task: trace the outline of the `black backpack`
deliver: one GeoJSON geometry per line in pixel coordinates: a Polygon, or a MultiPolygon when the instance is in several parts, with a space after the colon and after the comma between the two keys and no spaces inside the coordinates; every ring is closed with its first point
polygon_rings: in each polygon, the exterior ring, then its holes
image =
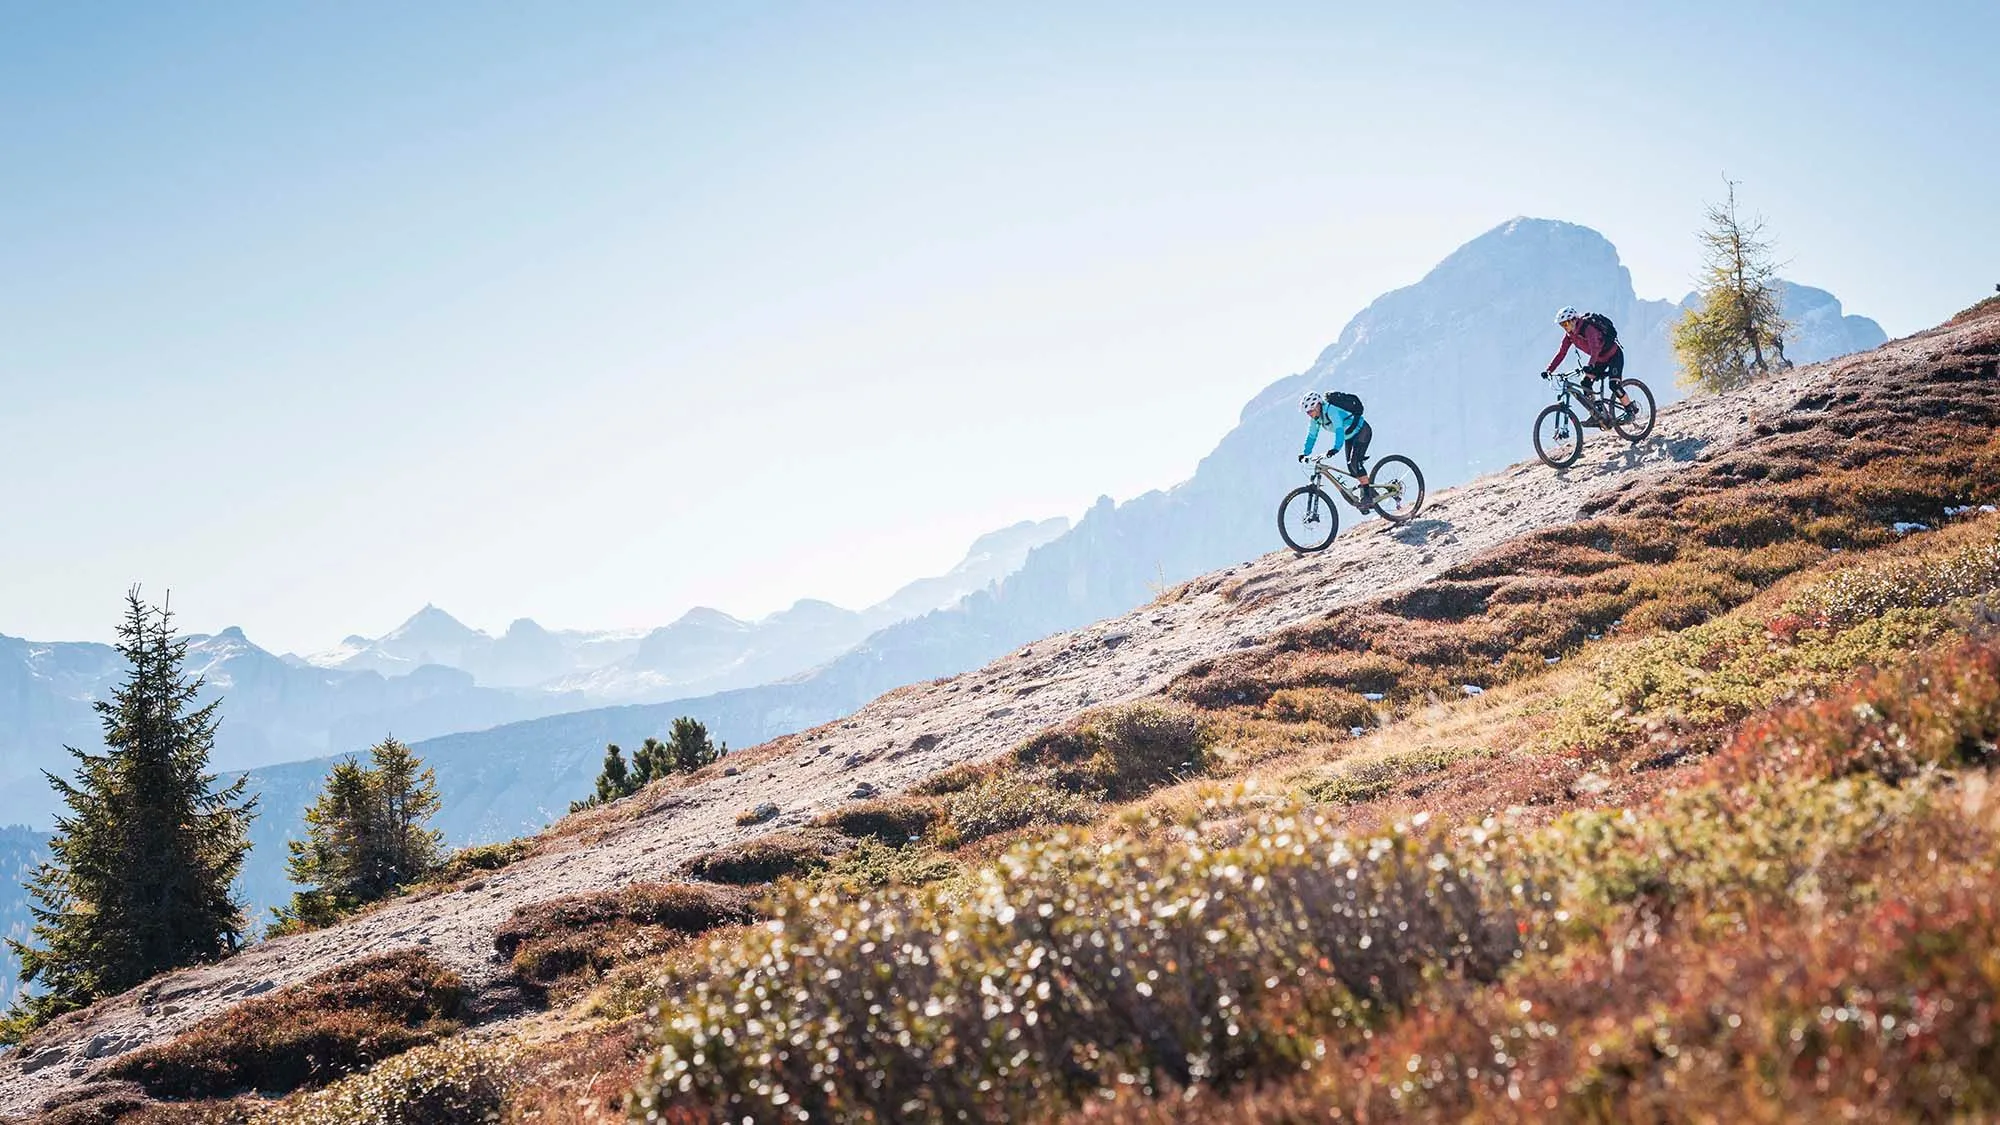
{"type": "Polygon", "coordinates": [[[1614,323],[1607,317],[1600,313],[1592,312],[1584,314],[1582,318],[1583,322],[1597,328],[1607,345],[1615,345],[1617,341],[1617,330],[1614,323]]]}
{"type": "Polygon", "coordinates": [[[1349,392],[1340,391],[1326,393],[1326,401],[1331,405],[1357,418],[1363,414],[1363,403],[1359,397],[1349,392]]]}

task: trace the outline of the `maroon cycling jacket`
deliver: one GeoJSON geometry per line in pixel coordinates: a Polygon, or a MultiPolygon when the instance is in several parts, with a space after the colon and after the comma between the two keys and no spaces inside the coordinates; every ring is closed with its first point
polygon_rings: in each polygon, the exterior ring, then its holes
{"type": "Polygon", "coordinates": [[[1614,341],[1606,341],[1600,330],[1588,321],[1579,321],[1576,329],[1565,329],[1563,341],[1558,351],[1545,370],[1552,371],[1560,364],[1573,345],[1593,364],[1604,362],[1617,352],[1619,345],[1614,341]]]}

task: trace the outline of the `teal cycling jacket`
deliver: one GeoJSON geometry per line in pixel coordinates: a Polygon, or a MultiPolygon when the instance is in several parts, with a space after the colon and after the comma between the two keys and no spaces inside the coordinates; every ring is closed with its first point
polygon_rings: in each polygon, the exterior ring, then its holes
{"type": "Polygon", "coordinates": [[[1317,419],[1309,419],[1309,428],[1301,456],[1309,456],[1313,453],[1321,428],[1332,431],[1332,443],[1328,452],[1338,452],[1352,435],[1357,432],[1362,421],[1361,415],[1352,415],[1329,402],[1322,406],[1321,416],[1317,419]]]}

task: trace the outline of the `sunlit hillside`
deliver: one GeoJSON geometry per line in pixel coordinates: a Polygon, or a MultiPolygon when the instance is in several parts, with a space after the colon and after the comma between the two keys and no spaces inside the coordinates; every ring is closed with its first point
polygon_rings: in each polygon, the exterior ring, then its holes
{"type": "MultiPolygon", "coordinates": [[[[446,919],[526,881],[573,890],[524,901],[481,935],[480,961],[414,922],[380,942],[365,917],[260,955],[313,951],[314,976],[267,988],[275,969],[199,969],[47,1026],[4,1065],[0,1095],[52,1097],[52,1122],[1033,1121],[1156,1122],[1979,1119],[2000,1112],[2000,798],[1990,783],[2000,719],[2000,316],[1986,309],[1926,335],[1663,412],[1656,442],[1681,449],[1642,475],[1603,453],[1607,483],[1553,522],[1374,596],[1336,600],[1277,630],[1224,637],[1151,690],[1090,705],[993,757],[961,760],[897,786],[823,784],[806,819],[779,771],[803,777],[841,723],[741,754],[476,858],[373,918],[446,919]],[[178,996],[207,1013],[96,1058],[90,1044],[160,1026],[178,996]],[[581,888],[578,871],[606,854],[628,863],[619,886],[581,888]],[[757,779],[769,802],[731,802],[757,779]]],[[[1275,556],[1161,591],[1152,614],[1211,598],[1245,621],[1304,560],[1275,556]]],[[[1503,471],[1443,500],[1439,523],[1479,502],[1574,484],[1534,464],[1503,471]]],[[[998,713],[1055,688],[985,670],[951,682],[981,687],[998,713]]],[[[1360,528],[1342,568],[1393,549],[1390,535],[1360,528]]],[[[1086,666],[1138,641],[1067,647],[1086,666]]]]}

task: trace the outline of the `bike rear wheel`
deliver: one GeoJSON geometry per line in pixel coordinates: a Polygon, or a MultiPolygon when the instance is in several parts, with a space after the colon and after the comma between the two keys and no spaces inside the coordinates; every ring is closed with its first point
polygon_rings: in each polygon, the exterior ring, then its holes
{"type": "Polygon", "coordinates": [[[1338,531],[1338,515],[1332,496],[1316,485],[1305,485],[1293,490],[1284,497],[1278,512],[1278,524],[1282,538],[1289,547],[1300,553],[1313,553],[1323,550],[1330,545],[1338,531]]]}
{"type": "Polygon", "coordinates": [[[1424,500],[1425,486],[1421,471],[1413,461],[1403,455],[1388,455],[1377,460],[1370,475],[1374,496],[1373,510],[1392,523],[1404,523],[1416,515],[1424,500]]]}
{"type": "Polygon", "coordinates": [[[1575,463],[1581,454],[1584,445],[1580,420],[1570,408],[1558,403],[1545,408],[1536,419],[1534,431],[1534,444],[1539,457],[1544,462],[1554,468],[1566,468],[1575,463]]]}
{"type": "Polygon", "coordinates": [[[1655,421],[1655,403],[1651,391],[1644,383],[1637,380],[1620,380],[1612,394],[1612,398],[1607,408],[1616,418],[1622,414],[1616,400],[1616,395],[1623,392],[1631,401],[1634,408],[1631,418],[1617,421],[1614,426],[1615,431],[1630,442],[1636,443],[1647,437],[1652,431],[1655,421]]]}

